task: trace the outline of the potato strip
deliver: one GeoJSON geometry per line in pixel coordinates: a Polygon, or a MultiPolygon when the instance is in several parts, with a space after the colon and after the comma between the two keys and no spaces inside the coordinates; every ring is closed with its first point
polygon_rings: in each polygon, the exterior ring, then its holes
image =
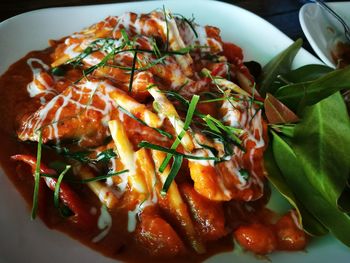
{"type": "MultiPolygon", "coordinates": [[[[177,135],[178,135],[182,132],[184,127],[184,123],[180,118],[174,106],[173,105],[167,98],[156,86],[152,86],[149,90],[150,94],[152,95],[154,99],[154,103],[153,103],[155,110],[164,115],[168,118],[174,128],[177,135]]],[[[191,137],[189,133],[185,131],[185,133],[181,140],[181,143],[186,150],[186,151],[190,152],[194,149],[194,145],[191,137]]]]}

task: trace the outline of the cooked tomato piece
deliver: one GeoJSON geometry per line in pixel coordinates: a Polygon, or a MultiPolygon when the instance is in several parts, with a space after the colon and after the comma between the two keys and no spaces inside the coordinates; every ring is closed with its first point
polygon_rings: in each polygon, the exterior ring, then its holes
{"type": "Polygon", "coordinates": [[[188,204],[193,218],[196,223],[196,226],[202,238],[207,241],[212,240],[216,240],[226,235],[227,231],[225,227],[225,220],[223,208],[222,203],[209,200],[196,192],[193,187],[188,184],[183,184],[180,188],[183,195],[185,199],[188,204]]]}
{"type": "Polygon", "coordinates": [[[234,236],[238,243],[245,249],[254,252],[254,253],[264,255],[270,253],[275,250],[276,250],[277,246],[277,240],[275,235],[271,227],[258,223],[252,223],[254,224],[239,227],[234,233],[234,236]]]}
{"type": "Polygon", "coordinates": [[[238,46],[232,43],[224,43],[223,47],[224,51],[223,51],[225,56],[227,57],[228,61],[234,64],[236,63],[237,59],[242,60],[243,60],[243,53],[242,49],[238,46]]]}
{"type": "Polygon", "coordinates": [[[278,247],[279,250],[302,250],[306,248],[307,242],[307,236],[305,232],[301,229],[299,227],[293,218],[293,212],[290,212],[282,217],[275,225],[276,233],[277,237],[278,247]]]}
{"type": "Polygon", "coordinates": [[[143,248],[147,249],[147,252],[153,256],[160,257],[169,257],[185,253],[185,248],[183,243],[173,228],[166,221],[156,214],[150,212],[154,209],[146,209],[140,216],[140,221],[135,231],[136,242],[138,242],[143,248]]]}

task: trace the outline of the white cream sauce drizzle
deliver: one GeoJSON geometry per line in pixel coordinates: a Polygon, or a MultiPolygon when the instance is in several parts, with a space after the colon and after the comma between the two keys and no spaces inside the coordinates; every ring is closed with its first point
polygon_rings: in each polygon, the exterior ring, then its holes
{"type": "Polygon", "coordinates": [[[134,232],[136,228],[137,222],[137,218],[139,215],[144,209],[144,208],[153,204],[152,199],[151,201],[149,197],[148,199],[138,204],[134,210],[130,211],[128,211],[128,228],[127,226],[128,232],[134,232]]]}
{"type": "Polygon", "coordinates": [[[30,58],[26,61],[31,70],[33,74],[33,81],[30,82],[27,86],[27,90],[30,97],[32,98],[41,95],[40,100],[42,105],[45,104],[46,100],[44,96],[48,94],[56,95],[57,94],[53,88],[48,84],[42,76],[42,73],[49,70],[49,66],[45,64],[42,60],[35,58],[30,58]],[[40,65],[40,67],[36,67],[32,64],[36,63],[40,65]]]}
{"type": "Polygon", "coordinates": [[[102,230],[97,236],[92,239],[92,242],[95,243],[99,242],[106,237],[110,230],[112,226],[112,218],[108,211],[107,207],[104,205],[102,205],[101,208],[101,213],[98,219],[98,221],[97,225],[100,230],[102,230]]]}
{"type": "Polygon", "coordinates": [[[48,140],[56,140],[59,144],[59,137],[58,124],[61,119],[61,114],[64,108],[72,105],[76,107],[76,112],[84,110],[92,110],[101,113],[104,117],[101,124],[107,127],[111,117],[110,115],[113,108],[116,107],[114,100],[110,98],[108,94],[116,88],[103,81],[102,82],[96,81],[87,81],[87,82],[74,86],[68,88],[65,93],[62,93],[56,96],[43,106],[25,122],[25,126],[20,135],[20,139],[37,139],[36,133],[31,131],[35,131],[41,128],[48,115],[52,110],[56,110],[53,118],[49,124],[50,133],[47,137],[48,140]],[[91,104],[85,104],[80,101],[84,95],[90,95],[91,101],[95,98],[104,102],[104,108],[98,108],[91,104]],[[78,99],[72,99],[73,94],[79,95],[78,99]],[[55,108],[58,103],[61,107],[55,108]]]}
{"type": "Polygon", "coordinates": [[[241,174],[240,171],[243,167],[237,161],[238,159],[242,159],[244,153],[237,147],[234,148],[234,154],[230,161],[224,163],[228,170],[233,171],[233,173],[239,181],[240,183],[237,187],[238,189],[243,190],[249,188],[253,184],[258,185],[260,189],[263,189],[263,182],[256,173],[255,175],[254,168],[255,163],[254,158],[255,152],[256,150],[265,146],[265,142],[263,138],[261,110],[258,113],[254,106],[251,106],[249,101],[230,101],[230,102],[226,100],[222,105],[222,110],[225,114],[223,115],[222,119],[226,124],[236,128],[243,128],[247,136],[243,142],[252,141],[256,144],[251,150],[249,158],[251,166],[250,173],[251,173],[247,181],[241,174]],[[258,134],[258,140],[256,137],[256,131],[258,134]]]}

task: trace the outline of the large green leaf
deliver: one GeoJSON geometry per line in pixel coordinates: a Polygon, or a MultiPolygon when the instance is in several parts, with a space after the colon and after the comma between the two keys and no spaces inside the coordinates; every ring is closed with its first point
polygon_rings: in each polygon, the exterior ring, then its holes
{"type": "Polygon", "coordinates": [[[302,45],[302,39],[299,39],[296,41],[286,49],[273,58],[272,60],[263,67],[262,73],[259,79],[258,78],[259,90],[260,94],[264,96],[268,92],[274,94],[275,90],[273,90],[272,84],[275,80],[277,76],[285,74],[290,71],[292,62],[293,62],[294,58],[302,45]]]}
{"type": "Polygon", "coordinates": [[[337,92],[344,89],[350,89],[350,66],[343,69],[336,70],[329,73],[315,80],[296,83],[289,84],[278,89],[273,95],[291,109],[295,111],[300,111],[306,106],[315,104],[320,101],[337,92]]]}
{"type": "Polygon", "coordinates": [[[295,126],[295,131],[293,141],[293,146],[308,179],[313,187],[320,191],[323,197],[336,206],[338,199],[345,188],[347,184],[348,177],[350,173],[350,123],[344,102],[340,94],[337,93],[311,107],[307,107],[302,116],[302,121],[295,126]]]}
{"type": "Polygon", "coordinates": [[[295,196],[311,214],[317,218],[332,234],[346,245],[350,247],[350,218],[346,213],[342,212],[335,206],[325,199],[320,193],[309,181],[303,170],[299,160],[290,145],[275,133],[273,132],[272,148],[274,157],[279,168],[282,172],[285,180],[289,188],[294,194],[295,196]]]}
{"type": "Polygon", "coordinates": [[[291,71],[283,75],[279,75],[271,85],[272,85],[271,89],[276,91],[283,86],[290,84],[311,81],[321,77],[330,72],[334,70],[334,69],[324,65],[312,64],[308,65],[306,65],[291,71]]]}
{"type": "Polygon", "coordinates": [[[296,199],[294,194],[288,186],[286,181],[283,176],[274,159],[271,144],[266,151],[264,155],[264,159],[265,167],[268,173],[268,179],[274,186],[282,195],[296,210],[298,215],[299,221],[303,227],[304,230],[309,234],[315,236],[320,236],[329,232],[312,214],[310,214],[300,201],[296,199]]]}

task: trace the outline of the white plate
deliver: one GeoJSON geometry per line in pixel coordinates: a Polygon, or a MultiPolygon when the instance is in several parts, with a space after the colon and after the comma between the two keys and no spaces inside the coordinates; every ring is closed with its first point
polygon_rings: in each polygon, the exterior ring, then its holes
{"type": "MultiPolygon", "coordinates": [[[[331,55],[331,50],[338,40],[345,41],[345,38],[343,26],[332,16],[317,4],[313,3],[308,3],[301,8],[299,14],[299,18],[301,25],[303,31],[313,49],[323,62],[329,66],[334,67],[336,66],[331,55]]],[[[326,3],[345,20],[350,26],[350,2],[331,2],[333,3],[326,3]]]]}
{"type": "MultiPolygon", "coordinates": [[[[0,59],[0,74],[4,72],[10,64],[25,55],[28,51],[46,48],[48,39],[57,39],[81,29],[110,15],[118,15],[126,11],[147,12],[160,7],[164,4],[174,12],[182,14],[189,17],[194,13],[197,23],[215,25],[221,29],[223,40],[232,41],[244,48],[247,60],[254,59],[264,64],[277,53],[293,42],[275,27],[259,17],[245,10],[225,3],[209,1],[186,1],[179,1],[159,2],[153,1],[77,7],[43,9],[23,14],[4,21],[0,25],[0,59]]],[[[48,262],[52,263],[81,262],[107,263],[116,261],[105,257],[58,232],[47,229],[40,220],[33,221],[29,220],[29,209],[4,174],[0,172],[0,262],[48,262]]],[[[303,252],[289,253],[282,252],[271,255],[272,261],[289,263],[300,262],[329,262],[336,258],[338,262],[346,262],[350,257],[350,250],[332,238],[327,237],[313,242],[309,247],[307,253],[303,252]]],[[[248,254],[240,254],[231,252],[217,255],[209,259],[208,262],[235,262],[239,263],[250,262],[263,262],[248,254]]],[[[294,63],[294,67],[312,63],[320,63],[320,61],[303,49],[298,55],[294,63]]]]}

